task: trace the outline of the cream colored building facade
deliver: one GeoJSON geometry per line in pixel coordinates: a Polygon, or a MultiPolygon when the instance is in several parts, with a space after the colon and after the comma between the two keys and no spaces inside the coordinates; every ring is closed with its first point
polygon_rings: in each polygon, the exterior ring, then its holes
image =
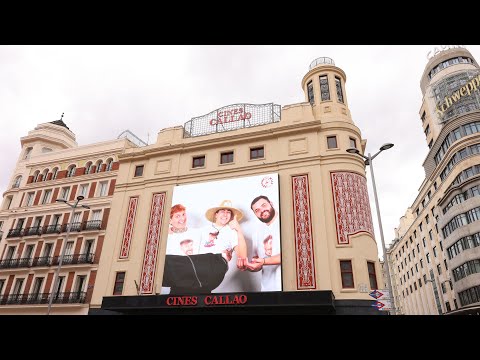
{"type": "Polygon", "coordinates": [[[9,188],[4,192],[0,210],[1,237],[0,248],[0,314],[47,314],[50,295],[54,293],[50,314],[87,314],[96,276],[106,228],[109,217],[112,196],[118,171],[118,155],[136,145],[125,138],[82,146],[78,146],[75,135],[61,120],[40,124],[21,139],[21,152],[12,174],[9,188]],[[79,196],[83,197],[74,211],[65,203],[55,200],[62,198],[73,206],[79,196]],[[54,289],[54,273],[59,270],[57,285],[54,289]],[[63,263],[59,269],[59,262],[63,250],[63,263]],[[67,239],[68,226],[70,231],[67,239]]]}
{"type": "Polygon", "coordinates": [[[477,313],[480,300],[480,205],[479,191],[480,157],[480,89],[479,66],[470,52],[464,48],[458,47],[441,51],[429,60],[422,76],[420,85],[424,99],[419,112],[427,143],[430,150],[423,164],[426,175],[416,199],[400,220],[395,239],[388,250],[396,302],[400,314],[432,314],[477,313]]]}
{"type": "MultiPolygon", "coordinates": [[[[326,312],[335,314],[377,313],[368,294],[372,288],[383,288],[381,273],[367,192],[364,163],[361,157],[347,153],[346,149],[356,146],[363,154],[366,144],[359,129],[352,120],[347,101],[345,73],[328,58],[319,58],[313,62],[300,85],[305,94],[305,102],[283,106],[278,120],[258,126],[234,128],[230,131],[208,132],[195,137],[193,124],[159,130],[156,143],[140,148],[128,148],[119,157],[120,165],[111,206],[111,220],[107,229],[91,304],[91,313],[113,312],[126,313],[160,313],[166,305],[156,306],[169,297],[161,294],[170,211],[174,191],[177,186],[205,183],[273,173],[278,174],[280,202],[277,206],[281,215],[281,259],[283,292],[303,293],[320,291],[333,296],[332,307],[326,312]],[[231,157],[228,162],[222,163],[225,154],[231,157]]],[[[223,108],[215,113],[228,111],[223,108]]]]}

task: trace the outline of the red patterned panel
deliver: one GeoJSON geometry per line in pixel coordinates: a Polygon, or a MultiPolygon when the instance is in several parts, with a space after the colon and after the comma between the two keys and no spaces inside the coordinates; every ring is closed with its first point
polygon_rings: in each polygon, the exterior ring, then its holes
{"type": "Polygon", "coordinates": [[[374,239],[374,234],[366,180],[365,176],[350,172],[332,172],[331,176],[333,197],[334,205],[338,244],[349,244],[349,236],[361,232],[368,232],[374,239]]]}
{"type": "Polygon", "coordinates": [[[310,196],[308,182],[308,175],[292,176],[293,196],[294,218],[294,224],[296,259],[297,289],[316,289],[313,241],[311,221],[310,196]]]}
{"type": "Polygon", "coordinates": [[[140,290],[140,294],[148,294],[153,292],[156,263],[158,251],[158,247],[164,207],[165,197],[165,193],[158,193],[153,195],[149,222],[147,236],[141,279],[140,290]]]}
{"type": "Polygon", "coordinates": [[[129,203],[127,217],[125,225],[124,232],[120,254],[119,258],[121,259],[128,258],[129,252],[133,231],[136,212],[137,207],[138,203],[138,197],[131,197],[129,203]]]}

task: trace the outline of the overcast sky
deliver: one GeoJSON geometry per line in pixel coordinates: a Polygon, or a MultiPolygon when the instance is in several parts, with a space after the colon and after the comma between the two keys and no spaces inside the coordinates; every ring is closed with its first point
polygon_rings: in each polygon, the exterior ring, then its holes
{"type": "MultiPolygon", "coordinates": [[[[386,244],[392,241],[400,218],[414,201],[425,175],[422,165],[428,150],[418,113],[423,100],[419,84],[427,59],[427,53],[440,45],[336,46],[329,45],[299,46],[78,46],[0,46],[0,190],[2,194],[11,184],[11,176],[21,148],[20,137],[25,136],[39,124],[56,120],[64,113],[64,122],[76,135],[77,144],[82,145],[114,139],[124,130],[128,129],[149,144],[155,142],[159,130],[168,127],[182,125],[192,117],[202,115],[223,106],[236,103],[275,103],[283,106],[305,101],[300,81],[308,71],[309,64],[317,57],[331,57],[347,76],[346,88],[348,104],[354,121],[367,141],[367,152],[375,153],[383,143],[392,142],[396,146],[380,155],[373,161],[386,244]]],[[[367,177],[376,236],[381,250],[377,218],[369,169],[367,167],[367,177]]],[[[467,49],[480,61],[480,46],[465,45],[467,49]]]]}

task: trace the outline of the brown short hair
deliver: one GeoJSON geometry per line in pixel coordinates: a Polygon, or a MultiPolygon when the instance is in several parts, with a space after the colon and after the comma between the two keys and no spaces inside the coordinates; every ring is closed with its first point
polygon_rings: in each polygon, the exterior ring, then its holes
{"type": "Polygon", "coordinates": [[[172,219],[173,215],[178,212],[185,211],[186,209],[183,205],[179,204],[175,204],[177,205],[172,206],[170,214],[170,219],[172,219]]]}

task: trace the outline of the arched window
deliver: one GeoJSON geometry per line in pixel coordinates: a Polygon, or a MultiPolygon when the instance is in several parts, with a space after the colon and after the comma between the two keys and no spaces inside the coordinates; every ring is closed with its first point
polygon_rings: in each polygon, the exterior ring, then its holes
{"type": "Polygon", "coordinates": [[[111,171],[113,163],[113,159],[109,158],[106,163],[107,165],[105,171],[111,171]]]}
{"type": "Polygon", "coordinates": [[[97,173],[101,171],[101,166],[103,163],[103,161],[101,160],[99,160],[96,165],[97,166],[96,171],[97,173]]]}
{"type": "Polygon", "coordinates": [[[37,182],[40,172],[38,169],[37,172],[36,170],[33,176],[33,182],[37,182]]]}
{"type": "Polygon", "coordinates": [[[42,149],[42,153],[45,153],[50,152],[53,150],[51,148],[43,147],[42,149]]]}
{"type": "Polygon", "coordinates": [[[67,172],[67,177],[73,177],[75,175],[76,167],[75,165],[70,165],[67,172]]]}
{"type": "Polygon", "coordinates": [[[22,179],[22,176],[20,175],[16,177],[14,182],[12,188],[16,188],[20,187],[20,183],[22,179]]]}
{"type": "Polygon", "coordinates": [[[49,169],[45,169],[42,173],[42,179],[44,182],[47,178],[47,174],[48,176],[49,169]]]}
{"type": "Polygon", "coordinates": [[[52,171],[52,180],[55,180],[57,176],[58,170],[58,169],[56,166],[52,171]]]}
{"type": "Polygon", "coordinates": [[[86,163],[85,166],[85,174],[89,174],[91,172],[92,168],[92,162],[90,161],[86,163]]]}

